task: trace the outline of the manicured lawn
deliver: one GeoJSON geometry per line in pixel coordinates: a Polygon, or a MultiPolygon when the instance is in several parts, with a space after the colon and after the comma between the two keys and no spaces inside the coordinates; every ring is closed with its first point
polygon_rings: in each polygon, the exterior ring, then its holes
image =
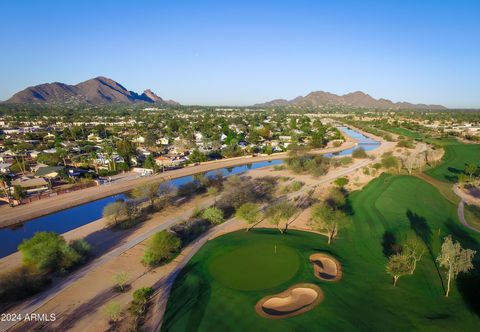
{"type": "Polygon", "coordinates": [[[480,144],[471,144],[453,143],[444,145],[445,154],[441,164],[434,168],[426,171],[425,173],[439,180],[449,182],[456,182],[458,178],[458,175],[463,173],[466,164],[472,163],[480,166],[480,144]]]}
{"type": "Polygon", "coordinates": [[[362,190],[354,193],[350,197],[354,213],[349,223],[332,246],[328,246],[324,237],[306,232],[290,231],[285,235],[281,235],[275,230],[260,229],[248,232],[241,231],[225,235],[209,242],[195,255],[175,282],[167,308],[163,330],[174,331],[300,331],[412,331],[416,330],[441,331],[475,331],[480,324],[480,276],[478,272],[479,253],[476,261],[477,271],[469,276],[461,278],[454,286],[450,298],[444,299],[442,283],[434,262],[443,237],[450,233],[465,246],[480,250],[480,237],[466,230],[458,223],[455,206],[444,198],[434,187],[416,177],[383,175],[362,190]],[[254,305],[263,296],[281,291],[298,282],[312,282],[321,287],[325,294],[325,300],[312,310],[302,315],[286,319],[269,320],[255,314],[254,305]],[[385,272],[386,257],[384,251],[394,242],[399,242],[412,227],[430,244],[432,255],[427,253],[419,264],[414,275],[402,277],[397,288],[392,287],[390,278],[385,272]],[[314,277],[308,257],[312,252],[328,251],[342,263],[344,275],[341,281],[334,283],[322,282],[314,277]],[[274,245],[283,250],[285,262],[279,259],[271,267],[259,268],[262,260],[273,258],[272,249],[274,245]],[[231,269],[236,271],[223,277],[224,269],[231,269]],[[253,284],[250,290],[238,289],[253,284]]]}
{"type": "MultiPolygon", "coordinates": [[[[208,270],[211,276],[226,287],[239,290],[260,290],[272,288],[285,283],[292,279],[299,270],[301,257],[297,250],[289,246],[272,243],[256,243],[236,248],[226,252],[212,260],[208,266],[208,270]]],[[[273,239],[275,242],[279,237],[273,239]]]]}

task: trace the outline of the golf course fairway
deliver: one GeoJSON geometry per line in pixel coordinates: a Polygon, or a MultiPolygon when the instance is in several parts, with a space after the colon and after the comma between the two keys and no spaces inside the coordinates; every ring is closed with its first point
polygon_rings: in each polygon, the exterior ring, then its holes
{"type": "Polygon", "coordinates": [[[478,166],[480,165],[480,144],[465,144],[457,142],[453,143],[448,143],[444,145],[445,153],[441,164],[425,172],[426,174],[439,180],[453,183],[458,181],[458,175],[463,173],[466,164],[474,164],[478,166]]]}
{"type": "Polygon", "coordinates": [[[449,234],[465,247],[480,251],[480,237],[461,226],[456,215],[456,206],[448,201],[431,185],[415,177],[383,174],[360,191],[350,194],[350,201],[353,213],[332,244],[328,246],[326,237],[313,233],[290,230],[282,236],[276,229],[254,229],[249,232],[241,231],[230,233],[209,241],[190,261],[174,282],[161,329],[165,331],[406,331],[476,331],[480,325],[480,297],[479,252],[475,257],[475,270],[467,275],[460,276],[453,286],[449,299],[444,297],[445,274],[442,269],[437,270],[435,261],[443,238],[449,234]],[[281,292],[296,284],[313,283],[323,290],[324,300],[310,311],[293,317],[277,320],[262,317],[255,312],[255,305],[263,297],[281,292]],[[415,273],[400,278],[397,287],[393,287],[390,276],[385,272],[386,257],[404,238],[408,232],[416,232],[427,244],[430,249],[418,264],[415,273]],[[339,261],[344,271],[339,282],[325,282],[315,277],[309,257],[312,253],[327,253],[339,261]],[[271,268],[257,268],[263,259],[271,259],[275,244],[284,251],[285,264],[280,260],[271,268]],[[235,272],[225,272],[226,268],[235,272]]]}

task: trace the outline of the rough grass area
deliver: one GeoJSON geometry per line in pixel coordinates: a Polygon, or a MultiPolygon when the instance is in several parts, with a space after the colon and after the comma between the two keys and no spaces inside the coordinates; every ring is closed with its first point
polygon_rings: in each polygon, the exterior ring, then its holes
{"type": "MultiPolygon", "coordinates": [[[[447,200],[431,185],[413,176],[396,176],[384,174],[361,190],[350,195],[353,214],[349,223],[332,246],[328,246],[324,237],[311,233],[290,231],[284,236],[273,230],[260,229],[249,232],[241,231],[225,235],[209,242],[192,259],[175,282],[167,308],[163,330],[168,331],[407,331],[475,331],[480,325],[480,290],[479,253],[475,259],[475,271],[469,275],[460,277],[454,285],[449,299],[444,298],[444,288],[445,279],[443,271],[438,271],[435,261],[443,237],[450,234],[464,246],[480,251],[480,236],[464,228],[457,220],[455,205],[447,200]],[[220,282],[216,273],[211,271],[212,264],[222,256],[239,248],[260,245],[268,247],[275,244],[287,247],[296,252],[300,260],[298,270],[290,279],[283,277],[283,282],[268,289],[240,290],[226,286],[224,281],[220,282]],[[326,297],[322,303],[305,314],[283,320],[268,320],[257,315],[254,308],[256,302],[264,296],[277,293],[299,282],[313,283],[321,287],[326,297]],[[416,231],[431,249],[419,263],[415,274],[402,277],[395,289],[385,271],[387,256],[396,244],[400,243],[408,231],[416,231]],[[327,252],[339,260],[343,268],[343,278],[337,283],[322,282],[314,277],[309,255],[320,251],[327,252]]],[[[255,269],[253,255],[239,255],[246,260],[243,275],[254,283],[256,279],[250,275],[261,274],[262,279],[269,276],[275,281],[276,276],[265,269],[255,269]],[[253,267],[248,268],[250,259],[253,267]]],[[[253,249],[259,255],[267,254],[263,248],[253,249]]],[[[225,262],[224,267],[231,266],[232,262],[225,262]]],[[[240,278],[237,272],[231,279],[240,278]]]]}
{"type": "Polygon", "coordinates": [[[453,183],[458,181],[458,176],[464,172],[465,165],[471,163],[480,166],[480,144],[472,144],[453,143],[444,145],[445,153],[441,164],[436,167],[426,171],[425,173],[432,177],[445,182],[449,182],[453,183]]]}

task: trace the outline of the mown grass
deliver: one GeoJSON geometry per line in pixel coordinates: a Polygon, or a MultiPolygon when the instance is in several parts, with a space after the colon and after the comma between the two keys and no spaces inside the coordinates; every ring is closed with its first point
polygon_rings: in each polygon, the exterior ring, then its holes
{"type": "Polygon", "coordinates": [[[441,164],[429,170],[425,171],[426,174],[441,181],[453,183],[457,182],[459,174],[463,174],[466,164],[472,163],[476,165],[480,165],[480,144],[473,144],[452,143],[444,145],[445,153],[441,164]]]}
{"type": "MultiPolygon", "coordinates": [[[[351,220],[332,246],[328,246],[324,237],[306,232],[290,231],[285,235],[281,235],[275,230],[258,229],[247,233],[243,231],[228,234],[208,242],[192,259],[175,282],[167,308],[163,327],[165,331],[385,331],[467,331],[476,330],[480,323],[480,298],[478,294],[480,287],[479,260],[480,254],[476,255],[476,270],[467,276],[459,277],[448,300],[443,296],[445,279],[435,262],[443,237],[450,234],[464,246],[480,250],[480,237],[461,226],[457,220],[455,204],[448,201],[431,185],[413,176],[396,176],[384,174],[361,190],[350,195],[353,213],[351,220]],[[208,269],[212,261],[230,250],[260,243],[268,245],[279,244],[293,248],[301,257],[297,273],[289,280],[273,288],[250,291],[241,291],[223,286],[208,269]],[[298,282],[313,282],[320,286],[325,294],[325,300],[317,307],[303,315],[281,320],[269,320],[256,315],[254,308],[255,303],[263,296],[281,291],[298,282]],[[427,243],[430,249],[419,264],[414,275],[401,278],[397,288],[392,287],[390,278],[385,272],[386,253],[389,246],[401,241],[408,231],[416,231],[427,243]],[[344,269],[343,279],[336,283],[325,283],[314,278],[308,256],[316,251],[327,251],[339,259],[344,269]]],[[[251,274],[258,271],[246,268],[244,273],[251,274]]],[[[246,255],[245,260],[251,259],[251,255],[246,255]]]]}

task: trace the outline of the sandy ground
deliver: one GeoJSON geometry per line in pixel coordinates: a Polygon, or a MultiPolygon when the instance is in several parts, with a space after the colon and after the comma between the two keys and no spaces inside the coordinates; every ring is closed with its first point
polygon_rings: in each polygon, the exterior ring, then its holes
{"type": "MultiPolygon", "coordinates": [[[[63,237],[68,241],[80,238],[85,238],[92,246],[94,256],[100,256],[117,246],[132,240],[141,234],[149,231],[156,227],[160,224],[186,210],[192,211],[197,207],[212,203],[214,199],[206,195],[203,195],[186,202],[179,207],[171,206],[155,214],[150,218],[144,222],[133,228],[128,230],[116,230],[107,227],[107,220],[103,218],[62,234],[63,237]]],[[[20,251],[0,259],[0,271],[4,271],[21,266],[21,256],[20,251]]]]}
{"type": "Polygon", "coordinates": [[[337,281],[341,279],[342,275],[342,268],[340,263],[334,258],[326,254],[320,253],[312,254],[309,258],[313,265],[314,275],[318,277],[321,280],[330,282],[333,281],[337,281]]]}
{"type": "Polygon", "coordinates": [[[263,317],[271,319],[281,319],[296,316],[304,313],[310,310],[321,302],[324,298],[323,291],[317,285],[304,283],[305,284],[297,284],[278,294],[267,296],[258,301],[255,307],[256,312],[263,317]]]}
{"type": "MultiPolygon", "coordinates": [[[[278,153],[268,156],[248,156],[204,163],[200,165],[186,167],[151,176],[135,178],[127,181],[120,181],[115,183],[92,187],[61,195],[47,198],[27,204],[18,206],[13,208],[5,205],[0,207],[0,227],[4,227],[42,216],[48,214],[109,196],[125,192],[132,189],[137,186],[144,183],[158,182],[210,171],[222,168],[263,161],[282,159],[286,157],[287,153],[278,153]]],[[[315,153],[327,153],[336,152],[353,147],[356,143],[352,138],[348,137],[346,141],[341,147],[316,150],[315,153]]]]}

